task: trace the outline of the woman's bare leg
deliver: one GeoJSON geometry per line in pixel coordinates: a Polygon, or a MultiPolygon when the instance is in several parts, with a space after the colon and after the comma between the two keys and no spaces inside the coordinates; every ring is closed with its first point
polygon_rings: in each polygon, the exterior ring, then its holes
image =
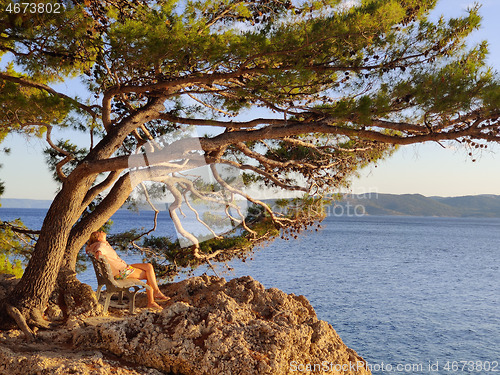
{"type": "Polygon", "coordinates": [[[155,297],[161,299],[168,299],[159,289],[156,279],[153,266],[148,263],[141,263],[139,264],[132,264],[132,266],[137,269],[128,277],[146,280],[146,283],[152,288],[148,289],[147,288],[148,307],[161,307],[154,301],[155,297]]]}

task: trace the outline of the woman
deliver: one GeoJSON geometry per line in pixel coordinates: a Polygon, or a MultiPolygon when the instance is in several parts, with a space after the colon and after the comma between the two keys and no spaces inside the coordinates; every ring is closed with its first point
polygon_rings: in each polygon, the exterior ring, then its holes
{"type": "Polygon", "coordinates": [[[106,240],[106,233],[101,231],[92,233],[87,244],[86,251],[87,253],[91,253],[98,259],[101,255],[106,257],[111,267],[111,270],[115,279],[119,280],[128,278],[132,278],[146,280],[146,283],[152,288],[146,289],[148,302],[147,307],[152,308],[160,308],[162,307],[155,302],[155,299],[164,300],[170,299],[164,295],[159,289],[153,267],[150,263],[140,263],[129,265],[119,257],[115,251],[106,240]]]}

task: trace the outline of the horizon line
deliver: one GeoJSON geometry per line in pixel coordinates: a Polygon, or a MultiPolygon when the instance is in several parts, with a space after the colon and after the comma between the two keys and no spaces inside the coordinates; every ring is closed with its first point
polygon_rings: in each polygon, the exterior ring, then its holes
{"type": "MultiPolygon", "coordinates": [[[[344,192],[332,193],[329,195],[334,195],[338,194],[345,195],[361,195],[370,194],[377,195],[375,194],[394,195],[419,195],[430,198],[431,197],[454,198],[458,197],[477,196],[500,196],[500,193],[479,193],[473,194],[469,193],[460,195],[441,195],[437,194],[427,195],[420,193],[411,192],[407,193],[390,193],[374,191],[367,191],[363,192],[344,192]]],[[[3,200],[17,200],[36,201],[53,202],[54,198],[50,199],[36,198],[22,198],[4,197],[0,197],[0,202],[3,200]]],[[[270,198],[258,198],[261,199],[283,199],[280,197],[272,197],[270,198]]],[[[294,199],[289,197],[284,199],[294,199]]]]}

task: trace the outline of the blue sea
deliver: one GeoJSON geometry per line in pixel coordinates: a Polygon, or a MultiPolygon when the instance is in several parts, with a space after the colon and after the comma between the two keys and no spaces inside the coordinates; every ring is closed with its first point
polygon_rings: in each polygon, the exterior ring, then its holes
{"type": "MultiPolygon", "coordinates": [[[[319,318],[330,323],[348,346],[357,351],[370,364],[373,374],[456,374],[465,373],[484,374],[500,372],[500,219],[408,217],[388,216],[330,216],[322,223],[323,229],[317,232],[304,233],[298,240],[287,241],[278,240],[256,253],[252,260],[232,262],[233,274],[223,275],[228,278],[250,275],[268,287],[277,287],[288,293],[301,294],[307,297],[315,309],[319,318]]],[[[151,228],[153,213],[120,211],[113,218],[115,232],[134,227],[151,228]]],[[[20,217],[31,227],[40,227],[45,210],[0,208],[0,219],[7,220],[20,217]]],[[[160,212],[158,231],[162,234],[174,233],[166,212],[160,212]]],[[[78,278],[96,287],[91,269],[78,278]]]]}

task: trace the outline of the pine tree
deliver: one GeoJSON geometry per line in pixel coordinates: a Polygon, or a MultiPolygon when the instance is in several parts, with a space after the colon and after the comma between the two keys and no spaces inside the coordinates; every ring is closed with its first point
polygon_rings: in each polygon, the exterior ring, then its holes
{"type": "MultiPolygon", "coordinates": [[[[18,286],[2,305],[30,336],[28,325],[45,325],[40,314],[56,284],[62,289],[73,278],[77,255],[91,232],[101,227],[143,181],[156,181],[176,199],[169,210],[180,236],[191,242],[189,247],[167,246],[174,262],[180,258],[186,265],[243,255],[237,250],[268,236],[292,236],[322,216],[321,199],[345,186],[359,168],[391,154],[397,145],[434,141],[455,141],[472,151],[499,141],[500,93],[497,74],[484,64],[488,48],[485,42],[468,49],[464,39],[481,24],[477,6],[461,18],[431,22],[427,17],[435,0],[365,0],[349,8],[340,0],[306,1],[174,1],[75,0],[66,2],[64,11],[57,13],[0,12],[0,53],[15,62],[0,71],[0,132],[26,132],[45,137],[50,148],[48,153],[61,187],[45,218],[33,255],[18,286]],[[241,231],[237,237],[223,236],[226,243],[203,243],[185,228],[177,211],[188,199],[219,200],[227,204],[227,219],[240,224],[241,231]],[[284,214],[251,196],[250,185],[305,193],[304,198],[287,207],[284,214]],[[52,139],[52,128],[68,127],[90,133],[92,142],[85,150],[68,141],[52,139]],[[87,98],[71,97],[52,88],[54,84],[80,75],[90,94],[87,98]],[[211,183],[190,179],[180,173],[207,165],[214,179],[211,183]],[[240,196],[254,204],[248,218],[238,213],[235,197],[240,196]],[[206,129],[206,135],[190,137],[190,126],[206,129]],[[238,173],[223,176],[220,166],[228,166],[238,173]],[[234,182],[239,175],[243,185],[234,182]]],[[[1,7],[6,10],[12,2],[1,0],[1,7]]]]}

